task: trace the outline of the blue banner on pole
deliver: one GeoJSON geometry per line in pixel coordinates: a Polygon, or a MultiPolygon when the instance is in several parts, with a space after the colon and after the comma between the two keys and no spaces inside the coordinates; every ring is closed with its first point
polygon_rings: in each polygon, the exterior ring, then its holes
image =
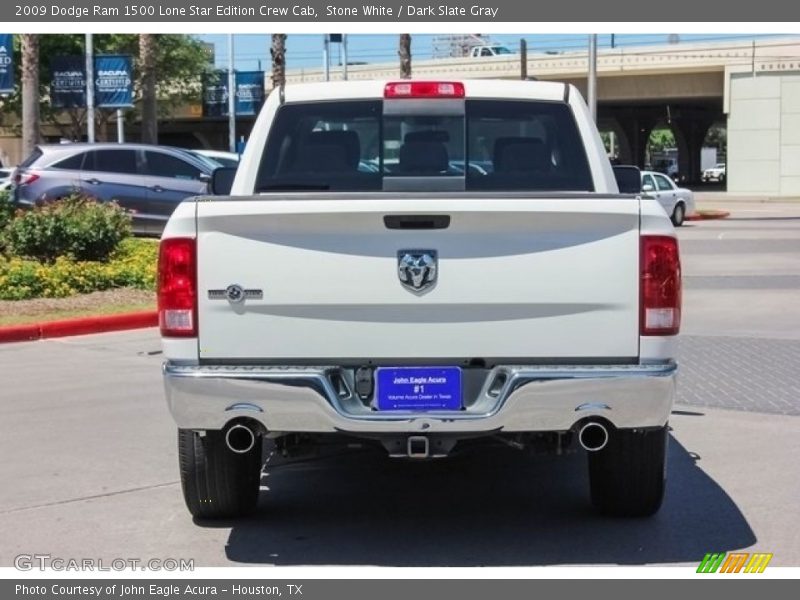
{"type": "Polygon", "coordinates": [[[236,94],[235,111],[236,115],[257,115],[264,101],[264,73],[260,71],[255,71],[251,72],[236,72],[236,94]]]}
{"type": "Polygon", "coordinates": [[[129,108],[133,106],[133,72],[131,55],[101,55],[95,57],[95,102],[97,107],[104,108],[129,108]]]}
{"type": "Polygon", "coordinates": [[[14,71],[13,48],[13,38],[12,34],[0,34],[0,94],[11,94],[14,90],[14,71]]]}
{"type": "Polygon", "coordinates": [[[72,108],[82,108],[86,106],[86,88],[85,59],[81,56],[56,56],[51,59],[50,67],[52,75],[50,93],[52,106],[59,109],[72,108]]]}
{"type": "Polygon", "coordinates": [[[222,70],[206,73],[203,78],[203,117],[222,117],[228,115],[228,95],[227,72],[222,70]]]}

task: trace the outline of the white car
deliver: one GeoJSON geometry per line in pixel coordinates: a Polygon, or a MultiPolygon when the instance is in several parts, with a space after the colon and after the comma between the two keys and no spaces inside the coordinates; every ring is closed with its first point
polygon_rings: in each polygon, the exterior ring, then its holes
{"type": "Polygon", "coordinates": [[[491,57],[510,55],[514,53],[506,46],[498,44],[486,44],[484,45],[479,45],[475,46],[470,49],[470,58],[491,57]]]}
{"type": "Polygon", "coordinates": [[[703,182],[713,181],[717,181],[723,184],[726,178],[726,163],[717,163],[714,167],[704,170],[702,177],[703,182]]]}
{"type": "Polygon", "coordinates": [[[13,169],[4,168],[0,168],[0,192],[11,188],[11,176],[13,172],[13,169]]]}
{"type": "Polygon", "coordinates": [[[642,192],[658,200],[675,226],[682,226],[686,215],[694,213],[695,209],[695,200],[692,190],[678,187],[672,179],[666,175],[652,171],[642,171],[642,192]]]}

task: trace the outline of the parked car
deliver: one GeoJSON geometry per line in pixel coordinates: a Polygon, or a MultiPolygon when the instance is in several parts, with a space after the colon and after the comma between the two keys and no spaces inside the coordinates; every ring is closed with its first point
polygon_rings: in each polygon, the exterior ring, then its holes
{"type": "Polygon", "coordinates": [[[702,175],[702,179],[704,182],[713,181],[724,183],[726,176],[726,163],[719,163],[712,167],[705,170],[702,175]]]}
{"type": "Polygon", "coordinates": [[[652,168],[653,171],[664,174],[674,180],[678,180],[679,176],[679,168],[677,159],[673,158],[669,158],[665,159],[660,159],[656,161],[652,168]]]}
{"type": "Polygon", "coordinates": [[[238,167],[240,158],[239,154],[232,152],[202,149],[194,149],[189,151],[194,154],[213,161],[222,167],[238,167]]]}
{"type": "Polygon", "coordinates": [[[134,231],[140,234],[160,234],[176,206],[185,198],[206,193],[215,165],[185,150],[170,147],[134,144],[90,144],[38,145],[33,152],[16,170],[12,178],[13,199],[20,207],[30,206],[38,202],[62,198],[75,193],[82,193],[102,201],[115,201],[132,214],[134,231]]]}
{"type": "Polygon", "coordinates": [[[513,52],[506,46],[499,44],[483,44],[471,47],[469,56],[472,58],[487,57],[493,57],[513,54],[513,52]]]}
{"type": "Polygon", "coordinates": [[[5,168],[0,168],[0,192],[10,188],[11,184],[11,176],[13,172],[13,169],[5,168]]]}
{"type": "Polygon", "coordinates": [[[651,171],[642,171],[642,191],[648,195],[657,199],[671,219],[675,226],[681,226],[687,214],[692,214],[695,210],[695,202],[693,192],[688,189],[678,187],[672,179],[662,173],[651,171]]]}

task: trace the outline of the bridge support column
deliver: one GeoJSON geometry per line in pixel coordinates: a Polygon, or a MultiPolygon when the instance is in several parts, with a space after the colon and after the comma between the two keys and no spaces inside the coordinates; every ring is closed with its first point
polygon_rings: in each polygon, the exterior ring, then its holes
{"type": "Polygon", "coordinates": [[[684,183],[698,183],[701,179],[701,151],[704,140],[709,129],[713,123],[712,119],[694,118],[677,118],[672,120],[671,125],[678,149],[678,170],[680,181],[684,183]]]}
{"type": "Polygon", "coordinates": [[[644,169],[645,163],[645,156],[649,137],[656,122],[654,118],[634,114],[627,118],[616,117],[619,124],[617,131],[625,137],[624,142],[620,144],[620,163],[634,165],[644,169]]]}

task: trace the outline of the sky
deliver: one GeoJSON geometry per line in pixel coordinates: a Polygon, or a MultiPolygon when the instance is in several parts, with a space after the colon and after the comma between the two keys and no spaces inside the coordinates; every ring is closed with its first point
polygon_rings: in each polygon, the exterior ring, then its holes
{"type": "MultiPolygon", "coordinates": [[[[514,53],[518,50],[521,37],[526,39],[529,53],[585,50],[588,36],[581,34],[551,34],[545,35],[505,34],[489,36],[493,42],[506,44],[514,53]]],[[[397,60],[397,35],[364,35],[348,34],[348,62],[386,63],[397,60]]],[[[234,36],[234,56],[235,68],[242,71],[270,69],[269,48],[271,35],[240,34],[234,36]]],[[[618,34],[614,36],[615,47],[625,47],[657,44],[706,41],[745,40],[769,37],[765,35],[711,34],[683,34],[670,36],[665,34],[618,34]]],[[[323,35],[291,34],[287,38],[287,68],[319,68],[322,63],[323,35]]],[[[228,36],[223,34],[198,35],[201,40],[215,44],[216,67],[227,68],[227,51],[228,36]]],[[[412,55],[416,58],[432,58],[434,35],[412,35],[412,55]]],[[[598,40],[599,49],[611,48],[611,34],[601,34],[598,40]]],[[[334,44],[331,51],[331,66],[339,64],[340,45],[334,44]]]]}

